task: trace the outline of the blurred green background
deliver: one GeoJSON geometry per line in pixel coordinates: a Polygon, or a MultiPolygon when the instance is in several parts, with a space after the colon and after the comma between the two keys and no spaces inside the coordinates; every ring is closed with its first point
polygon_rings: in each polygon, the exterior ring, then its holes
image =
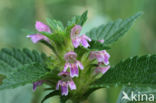
{"type": "MultiPolygon", "coordinates": [[[[69,19],[73,16],[82,14],[85,10],[89,10],[88,18],[89,18],[83,29],[84,33],[92,28],[104,23],[105,25],[109,21],[115,20],[119,18],[126,18],[134,14],[139,11],[144,11],[144,16],[140,17],[129,31],[126,36],[123,37],[118,41],[112,45],[112,49],[109,51],[111,55],[111,64],[113,65],[117,63],[121,60],[131,56],[139,55],[150,54],[156,53],[156,13],[153,11],[156,11],[156,0],[0,0],[0,48],[24,48],[37,49],[41,51],[46,48],[40,44],[34,45],[30,40],[26,38],[26,31],[31,31],[35,30],[34,25],[36,20],[39,20],[45,22],[46,17],[55,18],[53,19],[61,20],[65,25],[69,19]]],[[[39,89],[34,93],[32,90],[32,85],[27,85],[19,88],[0,91],[0,103],[39,103],[40,99],[47,93],[42,94],[39,89]]],[[[89,98],[91,103],[116,103],[116,101],[120,92],[120,87],[117,88],[101,89],[93,93],[89,98]]],[[[59,103],[58,97],[48,99],[47,103],[59,103]]],[[[39,88],[42,90],[42,87],[39,88]]]]}

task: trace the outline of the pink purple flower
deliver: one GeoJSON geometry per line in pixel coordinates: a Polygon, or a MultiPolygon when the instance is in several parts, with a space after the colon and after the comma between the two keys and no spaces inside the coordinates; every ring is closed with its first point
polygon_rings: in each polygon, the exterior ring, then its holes
{"type": "Polygon", "coordinates": [[[32,42],[35,43],[36,43],[41,40],[45,40],[45,41],[49,42],[49,40],[46,36],[39,34],[34,34],[30,35],[27,35],[28,38],[31,38],[32,42]]]}
{"type": "Polygon", "coordinates": [[[104,43],[104,42],[103,38],[102,40],[98,40],[98,42],[103,43],[104,43]]]}
{"type": "Polygon", "coordinates": [[[68,95],[68,86],[71,90],[75,90],[76,88],[76,86],[74,82],[69,75],[69,72],[64,72],[64,71],[58,74],[60,75],[58,76],[62,76],[62,79],[58,81],[57,85],[56,86],[56,90],[59,90],[59,87],[61,87],[61,91],[62,95],[66,95],[64,96],[68,95]]]}
{"type": "Polygon", "coordinates": [[[105,73],[109,70],[110,66],[106,66],[104,67],[96,67],[95,71],[96,73],[100,73],[104,74],[105,73]]]}
{"type": "MultiPolygon", "coordinates": [[[[44,40],[48,42],[49,42],[49,39],[45,36],[41,34],[37,33],[38,34],[27,35],[28,38],[31,38],[32,42],[35,43],[39,42],[40,40],[44,40]]],[[[35,27],[37,31],[42,32],[46,32],[51,33],[51,31],[49,27],[45,24],[39,21],[36,21],[35,27]]]]}
{"type": "Polygon", "coordinates": [[[44,81],[42,80],[38,81],[33,83],[33,89],[34,91],[38,88],[37,87],[42,85],[44,81]]]}
{"type": "Polygon", "coordinates": [[[89,41],[91,41],[91,39],[84,34],[82,35],[80,35],[81,29],[82,29],[80,25],[75,25],[71,30],[71,35],[72,43],[75,48],[77,48],[80,44],[86,48],[88,48],[90,46],[88,42],[89,41]]]}
{"type": "Polygon", "coordinates": [[[106,50],[101,50],[103,51],[93,51],[90,53],[90,57],[88,57],[92,60],[93,59],[97,59],[99,63],[99,64],[103,64],[108,65],[109,64],[109,60],[110,56],[109,53],[106,52],[106,50]]]}
{"type": "Polygon", "coordinates": [[[39,21],[36,21],[35,28],[40,32],[46,32],[51,33],[51,31],[49,27],[47,27],[49,26],[39,21]]]}
{"type": "Polygon", "coordinates": [[[73,77],[78,77],[79,72],[79,68],[78,70],[79,67],[82,71],[84,67],[83,66],[80,61],[76,60],[77,54],[76,53],[71,51],[71,52],[66,53],[64,56],[64,58],[66,61],[64,68],[63,72],[64,71],[67,71],[68,68],[70,68],[70,76],[73,77]]]}

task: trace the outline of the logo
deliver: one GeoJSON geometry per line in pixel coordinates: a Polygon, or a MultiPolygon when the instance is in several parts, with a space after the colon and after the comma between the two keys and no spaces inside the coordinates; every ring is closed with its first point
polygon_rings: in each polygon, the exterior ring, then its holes
{"type": "Polygon", "coordinates": [[[154,94],[146,94],[139,92],[133,92],[133,90],[130,94],[130,97],[124,90],[122,93],[123,96],[121,100],[124,101],[122,100],[131,101],[136,101],[141,102],[145,101],[150,102],[154,102],[154,97],[155,99],[154,94]]]}

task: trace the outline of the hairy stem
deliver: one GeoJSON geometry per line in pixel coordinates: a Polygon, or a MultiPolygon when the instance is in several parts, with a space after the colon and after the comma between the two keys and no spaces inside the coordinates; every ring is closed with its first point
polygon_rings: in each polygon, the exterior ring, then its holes
{"type": "Polygon", "coordinates": [[[62,61],[61,57],[60,57],[55,49],[52,45],[45,41],[41,41],[41,42],[50,48],[57,57],[58,59],[62,61]]]}

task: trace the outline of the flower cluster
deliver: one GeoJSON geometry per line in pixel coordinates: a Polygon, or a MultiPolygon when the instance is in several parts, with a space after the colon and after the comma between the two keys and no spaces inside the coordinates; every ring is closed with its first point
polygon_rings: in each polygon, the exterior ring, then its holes
{"type": "MultiPolygon", "coordinates": [[[[84,68],[83,64],[78,60],[77,59],[77,53],[72,50],[64,54],[65,65],[64,63],[64,69],[57,75],[61,77],[61,78],[56,85],[56,90],[59,90],[60,86],[61,88],[62,95],[68,95],[68,86],[71,90],[75,90],[76,88],[76,86],[72,78],[80,76],[79,75],[79,69],[83,70],[84,68]]],[[[91,51],[89,57],[90,60],[96,59],[98,61],[98,65],[95,69],[95,73],[103,73],[103,74],[110,68],[109,64],[109,60],[110,56],[106,51],[107,50],[103,50],[101,51],[91,51]]],[[[76,25],[71,29],[70,34],[71,42],[74,48],[78,48],[80,46],[84,46],[82,47],[86,48],[90,47],[89,42],[91,42],[91,39],[87,36],[85,34],[81,35],[80,34],[82,28],[80,25],[76,25]]],[[[43,23],[38,21],[37,21],[35,26],[37,31],[40,33],[30,35],[26,36],[30,38],[31,38],[32,42],[35,43],[40,42],[38,41],[43,40],[49,43],[51,43],[50,42],[49,38],[48,38],[41,33],[42,32],[46,32],[50,34],[52,34],[52,33],[49,27],[43,23]]],[[[36,90],[37,86],[41,85],[43,83],[42,79],[41,81],[36,81],[38,82],[33,83],[33,90],[36,90]]],[[[104,43],[104,40],[100,40],[97,42],[104,43]]]]}
{"type": "MultiPolygon", "coordinates": [[[[67,53],[64,56],[64,58],[66,62],[64,66],[63,72],[67,72],[68,67],[70,70],[70,75],[71,79],[70,77],[68,80],[68,82],[61,80],[62,81],[58,81],[58,83],[56,87],[57,91],[58,89],[58,85],[61,85],[61,88],[62,95],[67,95],[68,93],[68,88],[66,89],[62,89],[64,87],[68,87],[68,84],[71,90],[77,89],[76,88],[76,86],[74,82],[70,80],[72,79],[71,78],[75,77],[78,77],[79,73],[79,67],[82,71],[84,68],[81,62],[76,59],[77,55],[75,52],[71,51],[67,53]],[[71,83],[75,88],[74,89],[70,87],[71,83]]],[[[78,25],[74,26],[71,30],[71,34],[70,34],[73,46],[76,48],[81,45],[86,48],[90,46],[89,45],[88,41],[91,41],[91,39],[84,34],[82,35],[80,35],[81,27],[80,25],[78,25]]]]}
{"type": "Polygon", "coordinates": [[[106,51],[107,50],[103,50],[101,51],[93,51],[90,53],[90,57],[88,57],[92,60],[93,59],[97,59],[98,63],[98,67],[94,70],[98,73],[100,72],[104,74],[110,67],[108,64],[109,64],[109,60],[110,56],[106,51]],[[106,66],[103,66],[104,65],[106,66]]]}
{"type": "MultiPolygon", "coordinates": [[[[32,42],[35,43],[39,42],[40,40],[44,40],[48,42],[49,42],[49,39],[45,36],[39,33],[35,34],[29,35],[26,36],[29,38],[31,38],[32,42]]],[[[49,27],[45,24],[39,21],[36,21],[35,27],[38,32],[45,32],[52,33],[49,27]]]]}
{"type": "Polygon", "coordinates": [[[83,35],[79,35],[81,31],[81,29],[82,29],[80,25],[77,25],[73,27],[71,31],[71,36],[70,34],[71,37],[73,46],[76,48],[77,48],[81,43],[83,47],[84,46],[86,48],[88,48],[90,46],[88,42],[86,41],[91,41],[91,39],[84,34],[83,35]]]}
{"type": "MultiPolygon", "coordinates": [[[[67,53],[64,56],[64,58],[66,62],[64,68],[64,70],[62,71],[66,72],[69,67],[70,69],[70,76],[71,78],[76,77],[78,77],[79,71],[79,67],[82,71],[84,68],[81,62],[77,60],[76,61],[77,54],[74,52],[72,51],[67,53]]],[[[89,41],[91,41],[91,39],[84,34],[82,35],[80,35],[81,29],[82,29],[80,25],[75,25],[71,30],[71,34],[70,34],[73,46],[76,48],[81,45],[86,48],[88,48],[90,46],[88,42],[89,41]]],[[[101,67],[103,66],[100,66],[104,64],[107,65],[109,64],[109,60],[110,56],[105,50],[102,51],[92,51],[90,54],[90,59],[97,59],[98,61],[98,65],[99,65],[95,70],[96,73],[99,73],[100,72],[104,74],[110,67],[110,66],[101,67]]],[[[67,95],[68,91],[68,89],[62,89],[64,87],[68,88],[68,84],[70,86],[70,82],[66,82],[61,80],[62,81],[58,81],[57,87],[56,87],[58,91],[58,85],[61,85],[62,96],[63,95],[67,95]]],[[[102,43],[105,41],[103,40],[98,41],[102,43]]],[[[72,84],[75,86],[74,82],[72,80],[72,84]]],[[[72,91],[73,89],[71,87],[70,87],[71,89],[72,91]]],[[[76,89],[75,87],[74,89],[76,89]]]]}
{"type": "Polygon", "coordinates": [[[70,68],[70,76],[73,77],[78,77],[79,70],[78,67],[82,70],[83,70],[83,66],[80,61],[76,60],[77,54],[76,53],[71,51],[71,52],[66,53],[64,57],[65,61],[66,59],[66,65],[65,63],[64,70],[62,71],[67,71],[68,68],[70,68]]]}
{"type": "Polygon", "coordinates": [[[80,61],[76,60],[77,54],[74,52],[72,51],[67,53],[64,55],[64,58],[66,61],[64,68],[64,70],[58,74],[60,75],[64,75],[62,78],[62,80],[59,80],[57,84],[56,89],[57,90],[59,89],[59,85],[61,85],[62,96],[63,95],[67,95],[68,93],[68,84],[71,90],[72,90],[76,89],[76,85],[75,84],[72,80],[71,78],[76,77],[78,77],[79,73],[79,69],[78,69],[79,67],[82,71],[84,67],[83,66],[80,61]],[[67,71],[68,67],[70,70],[70,75],[67,71]]]}
{"type": "Polygon", "coordinates": [[[71,77],[70,78],[69,72],[65,72],[63,71],[61,72],[57,75],[62,76],[62,79],[58,81],[56,88],[56,90],[59,90],[59,86],[61,86],[62,95],[66,95],[64,96],[68,95],[68,86],[69,86],[71,90],[75,90],[76,88],[76,86],[74,82],[71,77]]]}

